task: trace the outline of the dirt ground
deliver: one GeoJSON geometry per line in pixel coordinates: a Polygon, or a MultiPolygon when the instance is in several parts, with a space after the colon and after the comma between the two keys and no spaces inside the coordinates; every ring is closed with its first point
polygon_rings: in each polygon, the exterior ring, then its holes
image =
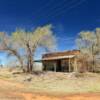
{"type": "Polygon", "coordinates": [[[54,96],[43,93],[39,93],[25,92],[24,90],[25,86],[22,84],[9,81],[1,79],[0,80],[0,100],[100,100],[100,93],[94,93],[80,94],[68,94],[70,95],[66,94],[64,97],[63,95],[61,96],[62,95],[58,96],[54,96]]]}

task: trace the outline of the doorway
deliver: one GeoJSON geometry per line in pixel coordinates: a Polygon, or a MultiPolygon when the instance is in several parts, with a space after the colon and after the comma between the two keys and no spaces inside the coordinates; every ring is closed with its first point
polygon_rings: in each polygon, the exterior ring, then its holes
{"type": "Polygon", "coordinates": [[[57,72],[61,72],[62,71],[61,60],[57,60],[57,72]]]}

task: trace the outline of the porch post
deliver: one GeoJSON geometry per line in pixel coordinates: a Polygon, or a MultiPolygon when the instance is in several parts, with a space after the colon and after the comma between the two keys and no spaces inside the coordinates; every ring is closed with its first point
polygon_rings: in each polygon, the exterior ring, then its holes
{"type": "Polygon", "coordinates": [[[78,71],[77,64],[77,60],[78,59],[74,58],[74,71],[77,72],[78,71]]]}
{"type": "Polygon", "coordinates": [[[57,68],[56,63],[54,63],[54,71],[56,72],[57,71],[56,68],[56,66],[57,68]]]}
{"type": "Polygon", "coordinates": [[[70,63],[70,57],[69,59],[69,73],[71,70],[70,66],[71,68],[70,63]]]}

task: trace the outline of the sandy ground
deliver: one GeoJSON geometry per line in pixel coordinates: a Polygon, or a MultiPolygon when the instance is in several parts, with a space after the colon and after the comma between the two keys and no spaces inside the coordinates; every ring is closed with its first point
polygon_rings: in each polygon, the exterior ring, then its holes
{"type": "Polygon", "coordinates": [[[68,95],[68,94],[64,96],[54,96],[43,93],[34,93],[26,91],[24,91],[25,86],[23,84],[17,83],[14,82],[1,79],[0,80],[0,100],[100,100],[100,93],[94,93],[80,94],[72,94],[68,95]]]}

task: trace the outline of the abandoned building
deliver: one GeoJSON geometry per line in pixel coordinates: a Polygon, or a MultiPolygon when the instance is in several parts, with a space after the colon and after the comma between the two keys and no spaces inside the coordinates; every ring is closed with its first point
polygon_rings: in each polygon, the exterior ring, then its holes
{"type": "Polygon", "coordinates": [[[81,54],[80,53],[80,51],[78,50],[73,50],[71,51],[57,52],[44,54],[42,57],[42,60],[41,60],[44,67],[45,72],[46,71],[50,71],[63,72],[72,72],[74,69],[74,71],[77,70],[77,55],[81,54]]]}

